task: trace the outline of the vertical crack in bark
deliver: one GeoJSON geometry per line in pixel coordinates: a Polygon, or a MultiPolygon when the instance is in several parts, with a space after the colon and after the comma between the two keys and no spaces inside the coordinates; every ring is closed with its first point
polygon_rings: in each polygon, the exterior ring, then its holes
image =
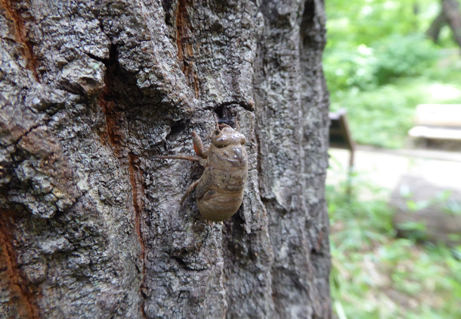
{"type": "Polygon", "coordinates": [[[118,65],[117,58],[117,48],[114,44],[110,49],[110,55],[108,60],[104,60],[102,61],[105,65],[107,69],[104,79],[105,85],[99,96],[98,103],[102,109],[104,114],[105,114],[107,131],[110,143],[114,148],[114,153],[118,158],[120,154],[121,141],[123,140],[123,133],[121,128],[122,116],[122,111],[118,103],[117,96],[118,92],[114,92],[113,87],[114,87],[113,83],[114,79],[117,75],[117,69],[118,65]]]}
{"type": "Polygon", "coordinates": [[[176,12],[176,38],[178,53],[178,59],[181,63],[183,60],[183,44],[182,42],[185,35],[187,31],[186,27],[188,23],[187,9],[186,4],[187,0],[179,0],[178,6],[176,12]]]}
{"type": "MultiPolygon", "coordinates": [[[[324,82],[323,71],[321,65],[321,56],[326,43],[326,37],[325,21],[323,14],[324,10],[322,2],[317,0],[307,0],[305,5],[300,28],[299,54],[301,58],[301,68],[303,74],[316,74],[316,76],[307,76],[303,78],[303,87],[312,89],[311,96],[303,98],[303,105],[310,107],[318,107],[323,105],[327,108],[327,102],[324,98],[326,88],[324,82]]],[[[325,272],[330,272],[331,268],[328,252],[329,248],[328,237],[328,218],[324,194],[317,190],[320,204],[306,204],[310,213],[312,220],[317,222],[307,226],[310,235],[309,270],[312,284],[309,295],[312,305],[313,313],[312,318],[331,318],[331,301],[329,297],[320,299],[316,296],[330,296],[328,278],[325,278],[325,272]],[[322,214],[321,218],[317,218],[314,214],[322,214]]],[[[314,130],[312,122],[305,118],[304,128],[301,133],[303,138],[302,145],[308,145],[314,143],[310,138],[317,139],[321,146],[317,149],[319,153],[316,162],[321,163],[320,152],[325,154],[327,150],[321,140],[328,141],[328,135],[322,133],[315,137],[306,137],[306,130],[314,130]]],[[[326,112],[318,116],[322,123],[322,128],[315,128],[320,131],[327,127],[327,121],[324,116],[328,116],[326,112]]],[[[303,162],[303,172],[308,174],[312,167],[303,162]]],[[[310,114],[305,106],[303,114],[310,114]]],[[[318,174],[316,178],[320,178],[318,174]]]]}
{"type": "MultiPolygon", "coordinates": [[[[129,176],[132,189],[132,200],[134,211],[134,216],[135,230],[141,249],[140,255],[141,267],[141,276],[140,293],[142,297],[141,310],[142,317],[147,318],[144,310],[145,298],[145,275],[146,271],[145,260],[145,245],[142,230],[142,214],[144,207],[143,202],[144,194],[143,173],[139,166],[139,157],[130,152],[129,147],[123,143],[125,136],[124,131],[124,127],[126,119],[124,112],[126,106],[130,104],[127,100],[128,96],[135,95],[133,87],[129,84],[123,71],[119,66],[118,59],[117,46],[112,45],[110,49],[109,59],[100,59],[105,65],[107,70],[104,78],[105,86],[99,96],[98,102],[101,107],[106,118],[107,135],[110,143],[113,147],[115,156],[125,165],[128,161],[129,176]]],[[[95,56],[89,55],[93,58],[97,59],[95,56]]]]}
{"type": "Polygon", "coordinates": [[[27,36],[27,31],[24,20],[20,13],[20,11],[13,8],[13,0],[0,0],[0,6],[4,9],[7,19],[13,22],[14,28],[13,32],[16,39],[16,42],[22,46],[22,52],[27,64],[27,68],[32,71],[37,82],[40,82],[37,70],[38,62],[35,55],[33,50],[33,46],[31,42],[27,36]]]}
{"type": "MultiPolygon", "coordinates": [[[[132,192],[133,204],[135,212],[135,228],[139,241],[141,247],[141,251],[140,258],[142,265],[142,276],[140,288],[142,296],[145,283],[145,275],[146,271],[145,264],[145,245],[143,236],[142,231],[141,220],[141,216],[143,209],[144,187],[142,178],[143,174],[142,170],[138,167],[139,161],[139,157],[131,153],[129,155],[129,166],[130,180],[132,188],[132,192]]],[[[141,312],[144,318],[146,317],[144,310],[144,298],[141,307],[141,312]]]]}
{"type": "Polygon", "coordinates": [[[14,303],[18,315],[22,318],[39,319],[39,314],[38,307],[35,299],[36,297],[35,292],[37,288],[27,284],[27,280],[22,275],[19,268],[13,242],[14,238],[11,232],[12,228],[12,224],[9,220],[11,212],[4,210],[0,210],[0,265],[2,269],[6,274],[9,280],[8,281],[9,290],[11,298],[9,303],[14,303]]]}
{"type": "Polygon", "coordinates": [[[176,39],[178,51],[178,59],[181,66],[182,71],[185,76],[187,84],[193,88],[197,99],[199,96],[199,83],[197,75],[195,70],[193,58],[193,50],[192,45],[189,40],[188,32],[191,27],[187,10],[188,7],[192,6],[192,0],[179,0],[176,12],[176,39]]]}

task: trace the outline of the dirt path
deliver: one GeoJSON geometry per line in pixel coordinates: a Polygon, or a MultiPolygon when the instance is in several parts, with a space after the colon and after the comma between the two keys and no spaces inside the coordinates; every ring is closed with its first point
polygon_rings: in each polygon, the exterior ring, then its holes
{"type": "MultiPolygon", "coordinates": [[[[403,176],[407,177],[412,176],[417,177],[419,181],[422,179],[433,185],[435,189],[441,191],[449,189],[458,190],[461,192],[461,152],[450,152],[415,150],[378,150],[367,147],[360,147],[356,150],[355,157],[355,170],[365,178],[379,186],[389,190],[391,193],[398,186],[403,176]]],[[[334,169],[329,171],[327,181],[333,183],[346,174],[349,152],[345,150],[335,149],[330,149],[330,166],[334,169]]]]}
{"type": "MultiPolygon", "coordinates": [[[[360,147],[355,153],[355,169],[357,177],[370,185],[385,190],[378,192],[375,187],[360,188],[359,199],[366,200],[385,197],[386,201],[397,210],[393,220],[398,230],[400,223],[424,223],[426,228],[426,238],[431,241],[440,242],[461,243],[461,153],[433,151],[411,150],[377,150],[366,147],[360,147]]],[[[348,166],[349,152],[344,150],[330,149],[330,168],[327,178],[327,184],[334,185],[346,179],[348,166]]]]}

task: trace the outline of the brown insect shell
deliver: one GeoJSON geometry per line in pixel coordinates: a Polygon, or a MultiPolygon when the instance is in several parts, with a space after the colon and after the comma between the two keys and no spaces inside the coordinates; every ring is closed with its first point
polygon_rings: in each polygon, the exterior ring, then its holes
{"type": "Polygon", "coordinates": [[[224,125],[223,129],[217,132],[207,152],[207,160],[204,172],[196,188],[196,194],[198,209],[204,218],[213,221],[222,221],[231,217],[239,208],[242,202],[244,190],[247,181],[248,171],[248,158],[245,146],[246,140],[244,135],[233,129],[230,126],[224,125]]]}

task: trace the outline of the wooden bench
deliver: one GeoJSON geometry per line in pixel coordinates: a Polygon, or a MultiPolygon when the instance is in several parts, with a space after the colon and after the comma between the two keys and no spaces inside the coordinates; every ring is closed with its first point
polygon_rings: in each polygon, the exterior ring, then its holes
{"type": "Polygon", "coordinates": [[[461,141],[461,104],[422,104],[417,106],[415,121],[416,126],[409,130],[409,136],[416,138],[430,139],[435,140],[457,140],[461,141]]]}

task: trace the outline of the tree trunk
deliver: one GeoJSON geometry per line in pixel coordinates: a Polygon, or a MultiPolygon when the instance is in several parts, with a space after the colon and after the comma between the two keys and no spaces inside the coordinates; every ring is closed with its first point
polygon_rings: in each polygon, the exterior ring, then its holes
{"type": "Polygon", "coordinates": [[[461,47],[461,12],[459,6],[458,0],[442,0],[442,9],[446,18],[446,20],[452,31],[455,42],[461,47]]]}
{"type": "Polygon", "coordinates": [[[430,26],[426,32],[426,36],[428,36],[434,43],[438,43],[439,38],[442,27],[447,23],[445,15],[443,11],[441,11],[433,21],[430,26]]]}
{"type": "Polygon", "coordinates": [[[328,220],[324,196],[324,182],[327,163],[328,97],[321,66],[321,55],[325,43],[324,6],[321,0],[293,1],[208,1],[176,0],[102,1],[1,0],[0,100],[0,318],[330,318],[328,220]],[[215,124],[214,113],[224,122],[238,118],[241,133],[246,134],[250,173],[242,206],[230,220],[216,223],[201,219],[192,193],[181,208],[179,201],[189,185],[204,171],[197,163],[157,159],[156,155],[192,153],[191,131],[196,131],[208,145],[215,124]]]}

